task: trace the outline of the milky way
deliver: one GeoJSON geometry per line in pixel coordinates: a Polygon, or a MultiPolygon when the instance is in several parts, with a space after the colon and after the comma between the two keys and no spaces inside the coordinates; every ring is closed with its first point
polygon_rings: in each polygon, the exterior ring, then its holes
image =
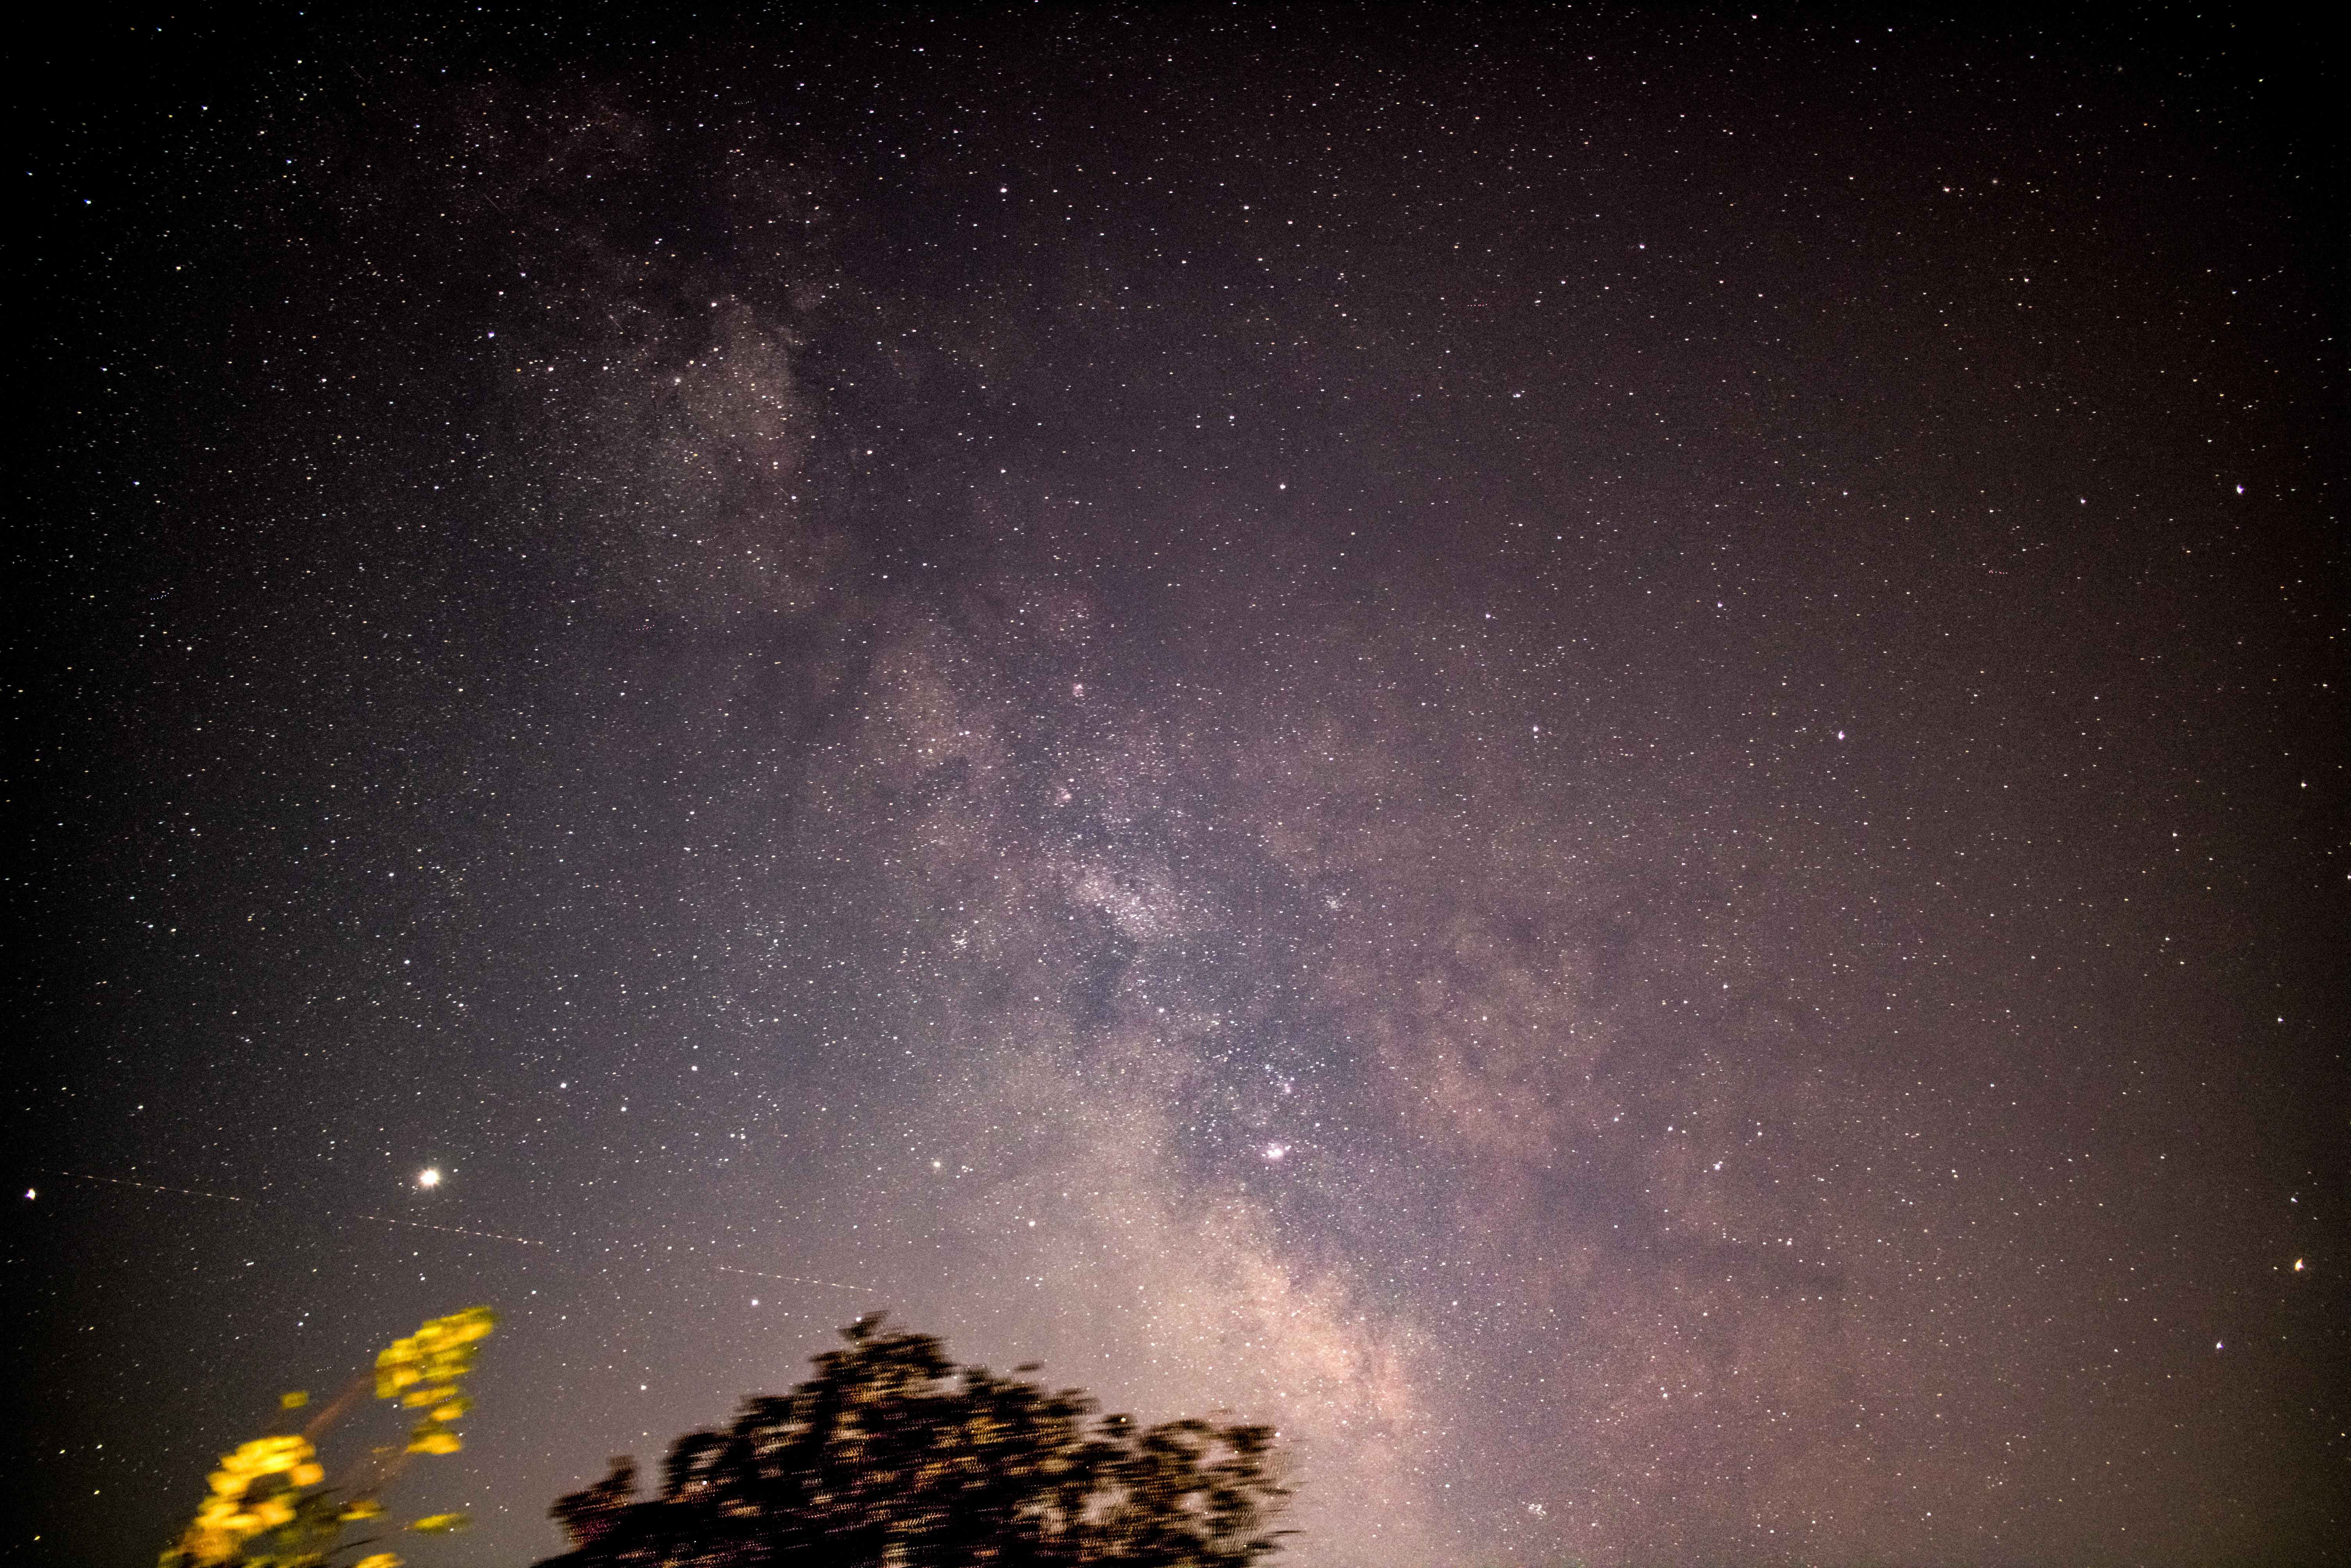
{"type": "Polygon", "coordinates": [[[412,1562],[512,1563],[557,1551],[553,1497],[796,1377],[835,1327],[869,1310],[1154,1418],[1227,1409],[1280,1427],[1299,1563],[2344,1561],[2343,721],[2316,162],[2275,55],[2214,25],[2159,37],[1719,16],[1359,27],[1290,11],[1178,20],[1103,12],[1026,23],[492,26],[92,35],[36,163],[50,431],[28,548],[34,947],[23,983],[43,1057],[20,1082],[10,1320],[37,1374],[38,1515],[7,1550],[59,1563],[153,1550],[281,1387],[325,1384],[429,1313],[496,1304],[465,1454],[402,1484],[481,1523],[412,1562]]]}

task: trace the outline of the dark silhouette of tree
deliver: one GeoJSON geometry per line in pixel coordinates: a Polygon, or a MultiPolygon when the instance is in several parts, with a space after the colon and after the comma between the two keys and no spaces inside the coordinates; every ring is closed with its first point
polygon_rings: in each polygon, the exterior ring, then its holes
{"type": "Polygon", "coordinates": [[[1096,1416],[1096,1404],[1077,1390],[1058,1391],[949,1362],[935,1337],[886,1330],[877,1316],[844,1330],[850,1346],[814,1357],[819,1375],[787,1395],[752,1397],[728,1428],[692,1432],[673,1444],[658,1498],[635,1500],[633,1460],[616,1458],[611,1477],[553,1505],[574,1549],[538,1568],[739,1568],[769,1564],[830,1568],[1049,1568],[1112,1563],[1127,1568],[1244,1568],[1274,1552],[1280,1533],[1269,1526],[1285,1491],[1271,1474],[1272,1429],[1186,1419],[1140,1429],[1124,1415],[1096,1416]]]}

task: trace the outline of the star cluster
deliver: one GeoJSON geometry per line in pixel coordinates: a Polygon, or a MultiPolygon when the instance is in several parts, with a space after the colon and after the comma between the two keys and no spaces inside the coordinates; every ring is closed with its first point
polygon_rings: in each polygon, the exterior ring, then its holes
{"type": "Polygon", "coordinates": [[[2345,881],[2334,369],[2324,362],[2323,167],[2276,49],[2216,22],[2118,30],[1708,12],[1536,16],[1101,10],[1031,17],[334,22],[285,14],[281,37],[93,20],[33,170],[47,428],[24,544],[25,1003],[39,1061],[18,1077],[11,1319],[37,1374],[39,1517],[7,1551],[60,1563],[152,1549],[279,1387],[323,1383],[425,1315],[496,1303],[465,1453],[415,1480],[481,1525],[411,1555],[454,1565],[551,1554],[553,1497],[796,1377],[833,1327],[872,1309],[1153,1418],[1228,1409],[1281,1428],[1301,1563],[2335,1561],[2351,1527],[2341,1423],[2345,881]]]}

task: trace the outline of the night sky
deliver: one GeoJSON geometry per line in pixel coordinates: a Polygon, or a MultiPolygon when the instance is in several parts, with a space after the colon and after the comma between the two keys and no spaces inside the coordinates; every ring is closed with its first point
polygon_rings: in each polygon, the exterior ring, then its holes
{"type": "Polygon", "coordinates": [[[559,1549],[552,1499],[791,1382],[865,1311],[1152,1419],[1225,1410],[1281,1428],[1301,1568],[1491,1563],[2280,1563],[2351,1561],[2346,939],[2340,165],[2307,41],[2156,12],[1951,21],[1813,11],[870,10],[822,21],[622,12],[88,22],[30,69],[19,225],[11,767],[15,998],[5,1297],[14,1350],[12,1562],[148,1562],[285,1387],[329,1388],[428,1314],[496,1304],[465,1452],[412,1470],[399,1503],[477,1512],[474,1533],[408,1551],[419,1565],[517,1564],[559,1549]]]}

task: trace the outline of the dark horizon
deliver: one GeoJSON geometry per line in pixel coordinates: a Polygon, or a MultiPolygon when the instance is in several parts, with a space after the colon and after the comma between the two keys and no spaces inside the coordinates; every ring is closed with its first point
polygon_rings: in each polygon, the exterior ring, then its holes
{"type": "Polygon", "coordinates": [[[883,9],[845,20],[689,22],[643,12],[81,23],[43,62],[28,180],[35,437],[18,538],[19,979],[35,1053],[19,1078],[7,1269],[29,1429],[10,1559],[72,1564],[158,1551],[283,1388],[331,1387],[425,1316],[495,1304],[465,1453],[417,1468],[398,1500],[479,1525],[402,1552],[418,1568],[527,1562],[559,1550],[553,1500],[780,1388],[866,1311],[1148,1420],[1224,1412],[1280,1427],[1297,1478],[1290,1563],[2304,1563],[2351,1562],[2345,1384],[2346,938],[2339,161],[2293,39],[2212,19],[1669,10],[883,9]]]}

